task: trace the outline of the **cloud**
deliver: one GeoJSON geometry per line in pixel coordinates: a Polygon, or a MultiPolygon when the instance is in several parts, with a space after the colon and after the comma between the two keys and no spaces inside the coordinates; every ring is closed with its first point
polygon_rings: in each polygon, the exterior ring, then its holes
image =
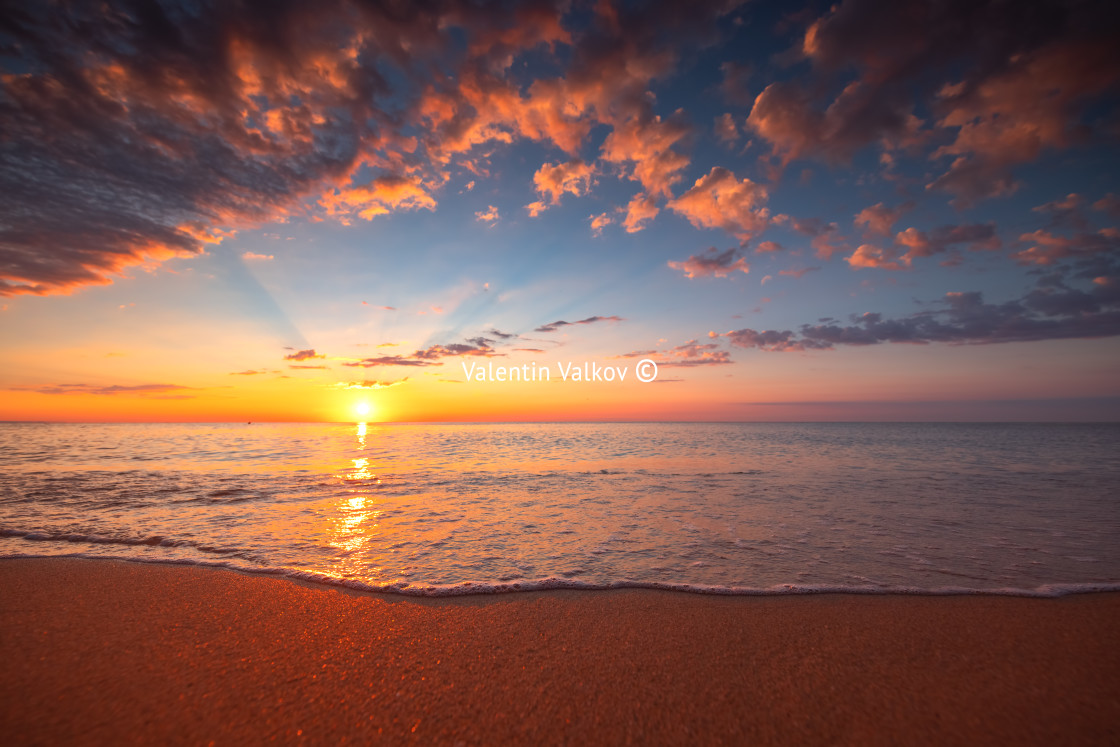
{"type": "Polygon", "coordinates": [[[267,371],[259,370],[246,370],[244,371],[236,372],[232,372],[228,375],[236,375],[243,376],[258,375],[262,374],[267,373],[267,371]]]}
{"type": "Polygon", "coordinates": [[[373,123],[386,120],[379,112],[379,92],[369,84],[359,61],[352,56],[354,30],[336,22],[339,6],[271,8],[268,25],[261,25],[251,6],[190,15],[158,6],[107,13],[97,3],[71,3],[51,13],[10,14],[8,34],[17,40],[18,74],[4,76],[5,167],[0,170],[0,189],[6,196],[0,232],[0,293],[67,293],[84,286],[108,283],[129,266],[157,264],[169,258],[197,256],[235,229],[287,216],[304,195],[347,173],[373,123]]]}
{"type": "Polygon", "coordinates": [[[553,332],[566,326],[583,325],[601,322],[620,322],[625,320],[618,316],[593,316],[584,319],[572,322],[561,320],[555,321],[538,327],[535,331],[544,333],[553,332]]]}
{"type": "Polygon", "coordinates": [[[409,356],[396,355],[365,358],[357,361],[344,362],[342,366],[368,368],[380,366],[402,366],[421,367],[441,365],[440,360],[449,357],[475,356],[492,357],[507,355],[494,349],[492,340],[485,337],[475,337],[467,340],[463,343],[439,344],[416,350],[409,356]]]}
{"type": "Polygon", "coordinates": [[[495,225],[500,219],[498,208],[492,205],[491,205],[484,211],[476,211],[475,214],[476,221],[487,223],[489,225],[495,225]]]}
{"type": "Polygon", "coordinates": [[[1105,212],[1111,216],[1120,218],[1120,197],[1112,193],[1108,193],[1093,204],[1093,208],[1098,211],[1105,212]]]}
{"type": "Polygon", "coordinates": [[[649,350],[635,351],[620,355],[619,358],[649,358],[654,360],[659,367],[690,367],[724,365],[733,363],[727,350],[721,350],[717,343],[699,343],[695,340],[690,340],[683,344],[667,350],[649,350]]]}
{"type": "Polygon", "coordinates": [[[671,196],[671,187],[681,180],[680,173],[691,161],[686,157],[672,148],[691,133],[691,127],[684,121],[683,112],[678,111],[668,119],[663,119],[659,116],[632,118],[618,124],[603,142],[601,156],[604,161],[625,165],[628,169],[630,178],[640,183],[647,194],[653,197],[667,198],[671,196]]]}
{"type": "Polygon", "coordinates": [[[309,5],[244,3],[198,13],[172,4],[143,4],[126,0],[113,13],[92,2],[67,3],[47,12],[8,13],[6,35],[9,40],[0,124],[6,140],[0,177],[0,295],[68,293],[86,286],[109,283],[129,267],[197,255],[239,230],[322,211],[344,223],[402,210],[436,210],[438,194],[455,167],[485,175],[489,148],[523,139],[557,147],[574,159],[592,129],[605,129],[600,155],[656,199],[666,199],[690,160],[683,150],[692,129],[681,113],[662,118],[653,113],[652,82],[677,73],[681,51],[709,46],[719,34],[715,21],[736,5],[720,0],[637,7],[602,5],[592,14],[565,3],[518,4],[505,14],[462,0],[426,5],[325,0],[309,5]],[[549,72],[525,81],[526,55],[541,56],[549,72]]]}
{"type": "Polygon", "coordinates": [[[1061,339],[1088,339],[1120,336],[1120,281],[1104,277],[1100,283],[1093,282],[1088,290],[1067,287],[1062,283],[1038,286],[1018,299],[1000,304],[985,303],[980,292],[949,292],[937,304],[942,308],[891,319],[874,312],[853,316],[847,326],[831,320],[804,325],[797,331],[758,331],[747,329],[725,333],[733,346],[776,352],[830,349],[840,345],[866,346],[887,343],[926,344],[990,344],[1061,339]]]}
{"type": "Polygon", "coordinates": [[[721,336],[728,338],[731,345],[743,348],[755,348],[770,352],[783,352],[800,351],[813,347],[812,343],[808,345],[803,341],[795,341],[795,333],[790,331],[781,331],[769,330],[759,331],[746,328],[725,333],[721,336]]]}
{"type": "Polygon", "coordinates": [[[819,258],[827,261],[835,254],[845,251],[849,248],[844,237],[839,234],[838,225],[834,222],[825,223],[820,218],[808,218],[806,219],[795,219],[792,224],[795,231],[812,237],[810,244],[819,258]]]}
{"type": "Polygon", "coordinates": [[[378,366],[410,366],[419,367],[440,365],[438,361],[418,359],[413,357],[395,355],[393,356],[385,356],[365,358],[358,361],[344,362],[342,366],[368,368],[378,366]]]}
{"type": "Polygon", "coordinates": [[[745,243],[754,235],[766,229],[769,223],[769,210],[762,205],[769,199],[766,188],[748,179],[738,180],[732,172],[722,167],[713,167],[709,174],[697,180],[692,188],[667,204],[668,208],[684,216],[697,228],[720,228],[745,243]]]}
{"type": "Polygon", "coordinates": [[[749,81],[753,73],[753,67],[749,64],[732,61],[728,61],[721,64],[720,69],[723,77],[720,86],[721,93],[728,103],[741,106],[749,105],[752,100],[749,94],[749,81]]]}
{"type": "Polygon", "coordinates": [[[1096,255],[1109,255],[1120,251],[1120,231],[1114,228],[1107,228],[1095,233],[1079,232],[1070,237],[1061,236],[1042,229],[1022,234],[1019,240],[1032,245],[1011,255],[1020,265],[1052,265],[1063,259],[1075,259],[1092,257],[1096,255]]]}
{"type": "Polygon", "coordinates": [[[622,223],[627,233],[633,233],[643,230],[648,222],[655,218],[660,211],[654,198],[646,194],[639,194],[632,198],[625,209],[626,216],[622,223]]]}
{"type": "Polygon", "coordinates": [[[911,227],[896,235],[895,242],[897,246],[907,247],[907,252],[901,257],[905,263],[910,264],[914,258],[931,256],[945,252],[955,245],[962,244],[970,251],[995,251],[1002,248],[1002,242],[996,234],[994,224],[972,224],[968,225],[947,225],[938,227],[927,233],[911,227]]]}
{"type": "Polygon", "coordinates": [[[725,113],[715,118],[713,129],[716,139],[720,142],[726,144],[731,144],[740,136],[733,116],[729,113],[725,113]]]}
{"type": "Polygon", "coordinates": [[[242,254],[242,259],[249,261],[270,261],[274,259],[274,255],[259,254],[247,251],[242,254]]]}
{"type": "Polygon", "coordinates": [[[1034,207],[1032,211],[1047,216],[1049,220],[1048,227],[1055,228],[1071,228],[1079,230],[1088,230],[1089,224],[1081,209],[1085,205],[1085,200],[1080,194],[1070,193],[1064,198],[1056,200],[1034,207]]]}
{"type": "Polygon", "coordinates": [[[982,198],[1011,193],[1017,185],[1011,168],[1034,159],[1046,148],[1061,148],[1085,139],[1089,130],[1082,118],[1087,106],[1115,87],[1120,76],[1120,53],[1114,43],[1116,19],[1108,3],[1045,4],[1037,13],[1007,15],[997,0],[962,3],[929,3],[922,0],[901,0],[887,4],[872,0],[844,0],[808,25],[797,54],[811,64],[807,74],[769,84],[756,98],[746,124],[768,143],[781,165],[805,156],[832,162],[847,162],[862,148],[876,143],[889,170],[897,152],[948,160],[947,171],[930,181],[929,188],[953,193],[960,208],[982,198]]]}
{"type": "Polygon", "coordinates": [[[686,277],[693,278],[714,276],[721,278],[725,278],[736,271],[749,272],[749,266],[744,258],[740,256],[738,250],[733,248],[720,252],[713,246],[701,255],[693,255],[683,261],[669,261],[668,266],[684,273],[686,277]]]}
{"type": "Polygon", "coordinates": [[[83,395],[116,396],[116,395],[146,397],[162,399],[177,399],[194,397],[183,393],[197,388],[180,385],[155,383],[157,384],[125,385],[58,384],[38,386],[18,387],[13,388],[20,391],[30,391],[42,394],[57,395],[70,395],[79,394],[83,395]]]}
{"type": "Polygon", "coordinates": [[[319,201],[327,210],[328,214],[336,216],[347,216],[353,214],[367,220],[399,210],[425,209],[435,211],[437,204],[418,177],[410,177],[398,174],[384,174],[363,185],[341,188],[324,195],[319,201]]]}
{"type": "Polygon", "coordinates": [[[893,270],[901,270],[907,268],[908,264],[898,261],[897,253],[890,249],[885,250],[870,244],[863,244],[858,247],[852,255],[846,258],[847,263],[854,268],[873,268],[893,270]]]}
{"type": "Polygon", "coordinates": [[[586,194],[591,186],[595,170],[594,165],[586,164],[581,159],[574,159],[565,163],[554,165],[550,163],[543,164],[534,175],[533,180],[536,191],[548,200],[551,205],[559,204],[562,195],[568,193],[578,196],[586,194]]]}
{"type": "Polygon", "coordinates": [[[791,269],[778,271],[780,276],[791,276],[799,279],[809,272],[818,271],[822,269],[820,266],[813,266],[799,269],[791,269]]]}
{"type": "Polygon", "coordinates": [[[317,354],[314,349],[309,349],[305,350],[301,350],[291,354],[284,356],[284,360],[297,361],[325,358],[324,355],[317,354]]]}
{"type": "MultiPolygon", "coordinates": [[[[995,251],[1002,248],[1002,242],[996,234],[994,224],[970,224],[966,225],[944,225],[927,232],[911,227],[896,234],[893,245],[883,248],[869,244],[860,245],[846,260],[853,268],[874,268],[892,270],[910,269],[915,259],[928,257],[948,252],[955,256],[959,244],[970,251],[995,251]]],[[[958,262],[958,257],[951,255],[950,263],[958,262]]]]}
{"type": "Polygon", "coordinates": [[[1004,69],[979,82],[962,81],[941,90],[939,107],[945,112],[938,123],[944,128],[957,128],[954,141],[935,150],[932,158],[952,157],[950,169],[928,186],[954,193],[958,205],[965,208],[980,199],[1008,194],[1018,188],[1011,170],[1016,164],[1034,161],[1045,148],[1063,148],[1085,139],[1079,123],[1082,104],[1114,86],[1120,78],[1120,58],[1112,41],[1096,41],[1057,41],[1013,58],[1004,69]]]}
{"type": "Polygon", "coordinates": [[[301,365],[291,364],[287,367],[290,369],[303,370],[325,370],[329,369],[329,366],[323,365],[301,365]]]}
{"type": "Polygon", "coordinates": [[[335,384],[335,387],[348,390],[376,390],[388,388],[401,385],[408,381],[410,377],[401,378],[403,379],[382,381],[378,380],[366,380],[354,382],[339,382],[335,384]]]}
{"type": "Polygon", "coordinates": [[[855,217],[854,222],[856,226],[864,226],[866,233],[884,236],[888,236],[893,226],[903,214],[911,210],[914,206],[912,202],[905,203],[895,208],[888,208],[881,202],[861,210],[855,217]]]}
{"type": "Polygon", "coordinates": [[[588,217],[590,224],[592,235],[597,237],[601,235],[604,227],[612,223],[613,219],[608,213],[604,212],[597,215],[589,215],[588,217]]]}

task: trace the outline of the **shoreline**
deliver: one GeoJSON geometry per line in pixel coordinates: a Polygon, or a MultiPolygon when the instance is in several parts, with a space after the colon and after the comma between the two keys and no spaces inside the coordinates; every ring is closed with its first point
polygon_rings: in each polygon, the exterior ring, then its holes
{"type": "MultiPolygon", "coordinates": [[[[1078,582],[1049,582],[1033,588],[1017,587],[974,588],[966,587],[940,587],[930,588],[908,587],[840,586],[805,584],[780,584],[769,587],[727,587],[685,583],[624,581],[600,584],[555,577],[532,580],[501,582],[464,582],[447,586],[399,585],[374,586],[358,580],[336,577],[314,571],[271,567],[241,567],[220,561],[209,562],[188,559],[85,555],[78,553],[59,555],[38,555],[30,553],[0,555],[0,563],[12,560],[68,559],[231,571],[252,577],[278,578],[322,588],[344,589],[361,594],[398,596],[411,599],[448,599],[467,596],[486,596],[561,591],[600,592],[634,590],[738,598],[838,595],[865,596],[964,597],[1006,597],[1036,599],[1051,599],[1087,594],[1120,593],[1120,582],[1110,581],[1078,582]]],[[[139,546],[153,544],[148,541],[135,541],[132,545],[139,546]]]]}
{"type": "Polygon", "coordinates": [[[1053,598],[837,594],[723,596],[643,589],[538,591],[431,598],[361,592],[295,579],[194,566],[67,558],[0,560],[0,654],[7,673],[0,680],[0,730],[11,743],[229,742],[374,740],[456,744],[580,742],[810,744],[1116,743],[1120,727],[1120,593],[1104,592],[1053,598]]]}

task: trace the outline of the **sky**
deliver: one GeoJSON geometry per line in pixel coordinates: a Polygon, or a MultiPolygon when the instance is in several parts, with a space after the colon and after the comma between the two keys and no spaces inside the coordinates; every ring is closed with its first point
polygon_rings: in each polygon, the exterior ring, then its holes
{"type": "Polygon", "coordinates": [[[540,421],[1120,420],[1120,11],[1113,2],[703,2],[626,3],[320,2],[98,2],[8,7],[0,27],[0,420],[99,421],[540,421]]]}

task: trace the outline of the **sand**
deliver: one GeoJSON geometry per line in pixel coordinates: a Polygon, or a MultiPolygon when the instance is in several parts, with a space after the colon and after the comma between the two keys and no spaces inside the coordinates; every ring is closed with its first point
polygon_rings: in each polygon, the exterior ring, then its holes
{"type": "Polygon", "coordinates": [[[7,744],[246,743],[306,743],[568,744],[1120,744],[1120,594],[1088,594],[1055,599],[838,595],[728,598],[642,590],[545,592],[423,600],[351,592],[223,570],[78,559],[0,560],[0,740],[7,744]]]}

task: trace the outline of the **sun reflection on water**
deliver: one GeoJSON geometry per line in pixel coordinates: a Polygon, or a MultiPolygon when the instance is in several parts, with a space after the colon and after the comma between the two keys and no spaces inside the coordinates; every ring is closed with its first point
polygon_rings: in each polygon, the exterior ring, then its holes
{"type": "MultiPolygon", "coordinates": [[[[349,496],[343,497],[336,503],[333,517],[329,519],[328,543],[339,551],[335,575],[341,578],[362,577],[371,571],[369,551],[377,549],[369,547],[370,541],[376,538],[380,525],[379,520],[383,512],[375,507],[375,498],[366,492],[372,486],[381,485],[381,480],[375,472],[370,457],[356,457],[351,460],[352,467],[336,477],[346,485],[349,496]]],[[[360,451],[365,449],[368,431],[366,423],[356,423],[356,448],[360,451]]],[[[373,567],[374,572],[381,569],[373,567]]]]}

